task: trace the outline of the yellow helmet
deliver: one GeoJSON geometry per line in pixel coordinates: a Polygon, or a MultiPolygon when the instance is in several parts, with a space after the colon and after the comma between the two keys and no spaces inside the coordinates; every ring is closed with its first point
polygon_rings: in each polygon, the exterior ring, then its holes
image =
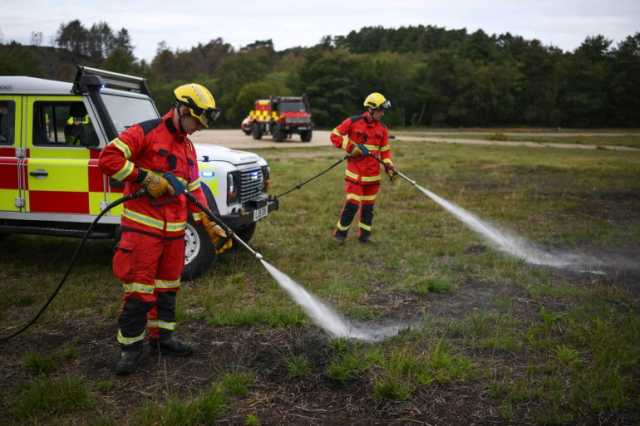
{"type": "Polygon", "coordinates": [[[189,83],[178,87],[174,90],[174,94],[178,103],[189,108],[190,114],[195,118],[206,128],[212,126],[214,122],[220,114],[220,110],[216,107],[216,103],[214,98],[210,91],[205,87],[199,84],[193,83],[189,83]]]}
{"type": "Polygon", "coordinates": [[[385,98],[381,93],[377,92],[372,92],[374,93],[369,94],[364,101],[364,106],[368,108],[375,109],[390,109],[391,105],[390,101],[385,98]]]}

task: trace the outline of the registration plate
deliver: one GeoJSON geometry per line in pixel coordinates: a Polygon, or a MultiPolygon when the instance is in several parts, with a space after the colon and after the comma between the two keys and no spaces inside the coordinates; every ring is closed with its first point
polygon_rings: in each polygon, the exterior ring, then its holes
{"type": "Polygon", "coordinates": [[[257,221],[266,216],[267,216],[268,212],[268,206],[264,206],[257,209],[253,211],[253,217],[254,221],[257,221]]]}

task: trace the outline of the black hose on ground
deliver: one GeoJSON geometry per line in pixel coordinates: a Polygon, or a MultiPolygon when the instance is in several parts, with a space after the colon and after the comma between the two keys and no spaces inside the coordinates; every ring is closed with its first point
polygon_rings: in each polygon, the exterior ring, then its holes
{"type": "Polygon", "coordinates": [[[13,333],[4,337],[0,337],[0,344],[5,343],[24,332],[38,320],[58,294],[71,272],[83,247],[92,231],[94,227],[103,216],[113,208],[126,201],[140,197],[145,193],[144,188],[136,192],[120,198],[107,205],[94,220],[86,231],[80,243],[77,247],[72,257],[68,267],[64,275],[56,288],[47,301],[39,311],[29,322],[13,333]]]}

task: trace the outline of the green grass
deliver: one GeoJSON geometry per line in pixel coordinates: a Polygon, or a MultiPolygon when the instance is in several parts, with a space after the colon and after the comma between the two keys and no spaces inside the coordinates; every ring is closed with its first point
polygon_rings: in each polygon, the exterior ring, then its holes
{"type": "MultiPolygon", "coordinates": [[[[405,182],[383,183],[376,206],[372,246],[359,245],[352,231],[344,247],[336,246],[330,235],[343,203],[343,171],[340,166],[317,181],[281,199],[281,209],[260,222],[252,243],[268,261],[349,319],[374,324],[418,319],[413,329],[383,342],[367,344],[325,337],[255,259],[242,250],[222,257],[214,270],[183,286],[178,300],[179,332],[205,337],[196,378],[152,372],[153,400],[122,414],[112,403],[125,387],[102,368],[96,378],[72,382],[76,392],[51,392],[65,387],[60,374],[92,368],[93,338],[103,338],[114,327],[121,295],[119,283],[110,275],[111,241],[91,241],[69,281],[39,323],[23,336],[27,350],[0,360],[0,368],[19,368],[0,402],[10,408],[11,419],[80,423],[86,417],[112,416],[117,423],[151,425],[206,424],[225,416],[227,422],[253,424],[274,422],[269,410],[289,412],[292,399],[301,407],[311,407],[309,399],[377,402],[355,406],[366,415],[380,415],[372,406],[406,400],[408,406],[423,406],[424,397],[439,391],[470,401],[482,400],[506,424],[591,424],[601,419],[621,422],[639,419],[640,319],[636,273],[606,266],[607,275],[583,274],[530,265],[493,250],[483,239],[405,182]],[[69,329],[85,334],[59,348],[35,347],[41,336],[69,329]],[[206,346],[213,340],[225,346],[206,346]]],[[[393,141],[396,166],[419,184],[480,217],[508,229],[546,249],[584,253],[605,259],[636,258],[640,242],[640,154],[633,152],[539,149],[493,146],[480,147],[393,141]]],[[[3,254],[0,264],[0,327],[7,330],[29,319],[45,301],[62,274],[77,240],[13,235],[0,241],[3,254]]],[[[340,153],[330,147],[298,151],[290,148],[259,152],[270,160],[274,193],[279,193],[328,166],[340,153]]],[[[318,403],[316,414],[331,409],[318,403]]]]}
{"type": "Polygon", "coordinates": [[[56,379],[43,376],[39,376],[32,382],[24,386],[13,401],[11,409],[15,418],[19,420],[36,419],[55,414],[59,416],[90,409],[95,405],[95,400],[87,388],[85,381],[77,377],[67,376],[56,379]]]}

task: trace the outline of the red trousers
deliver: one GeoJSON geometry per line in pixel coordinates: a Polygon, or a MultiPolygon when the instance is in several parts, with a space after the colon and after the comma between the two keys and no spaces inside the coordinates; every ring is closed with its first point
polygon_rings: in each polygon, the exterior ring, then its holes
{"type": "Polygon", "coordinates": [[[148,328],[150,338],[157,338],[162,334],[170,334],[175,328],[175,308],[176,296],[180,286],[180,278],[184,265],[184,236],[162,237],[136,230],[124,230],[113,259],[113,273],[123,284],[124,293],[122,309],[119,320],[118,341],[125,346],[136,344],[144,339],[145,328],[148,328]]]}

